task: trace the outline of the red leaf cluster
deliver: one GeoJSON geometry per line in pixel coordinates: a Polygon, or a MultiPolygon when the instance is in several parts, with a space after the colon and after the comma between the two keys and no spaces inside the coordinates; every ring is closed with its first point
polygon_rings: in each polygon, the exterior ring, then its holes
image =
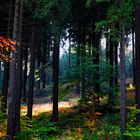
{"type": "Polygon", "coordinates": [[[9,61],[10,59],[9,53],[11,50],[15,52],[16,52],[15,46],[16,42],[17,41],[13,41],[9,38],[5,38],[0,36],[0,62],[2,60],[9,61]]]}

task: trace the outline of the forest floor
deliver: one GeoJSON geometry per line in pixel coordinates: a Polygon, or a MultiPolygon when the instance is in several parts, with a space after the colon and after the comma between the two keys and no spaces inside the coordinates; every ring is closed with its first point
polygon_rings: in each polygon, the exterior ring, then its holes
{"type": "MultiPolygon", "coordinates": [[[[36,98],[34,99],[33,112],[33,116],[36,116],[40,114],[41,113],[45,112],[52,111],[52,105],[53,105],[51,101],[50,103],[50,99],[47,97],[39,97],[41,98],[36,98]]],[[[64,108],[70,108],[76,105],[77,105],[77,101],[70,99],[72,100],[66,101],[60,101],[58,105],[59,107],[59,109],[64,108]]],[[[28,105],[24,104],[22,106],[22,114],[26,114],[27,112],[27,106],[28,105]]]]}
{"type": "Polygon", "coordinates": [[[78,106],[68,106],[70,107],[61,106],[59,109],[59,121],[53,126],[49,121],[49,123],[44,120],[50,120],[51,116],[51,111],[44,112],[34,116],[33,119],[35,123],[34,129],[36,129],[38,133],[38,135],[34,136],[35,140],[119,140],[120,138],[120,128],[119,124],[120,122],[120,118],[119,114],[113,113],[115,114],[102,114],[99,112],[87,112],[83,113],[79,112],[79,110],[78,106]],[[46,132],[43,133],[42,130],[46,128],[46,132]],[[45,122],[49,126],[44,126],[45,122]],[[53,127],[52,129],[51,124],[53,127]]]}
{"type": "MultiPolygon", "coordinates": [[[[33,134],[36,134],[34,138],[34,140],[117,140],[121,139],[120,130],[120,113],[118,113],[118,108],[120,108],[120,106],[116,106],[117,111],[109,114],[103,114],[99,112],[95,112],[93,111],[81,113],[79,110],[79,107],[77,101],[72,100],[64,102],[59,102],[59,121],[56,123],[51,123],[49,120],[51,119],[52,109],[52,103],[50,102],[46,103],[47,97],[46,100],[43,96],[43,98],[35,99],[35,103],[33,107],[33,121],[35,125],[33,125],[33,127],[35,131],[33,131],[33,134]]],[[[127,90],[127,104],[131,106],[134,102],[134,91],[132,90],[127,90]]],[[[22,111],[25,115],[26,111],[26,106],[22,106],[22,111]]]]}
{"type": "MultiPolygon", "coordinates": [[[[33,108],[33,121],[27,120],[25,116],[27,111],[27,105],[25,104],[22,105],[22,109],[21,130],[20,138],[16,138],[18,139],[25,140],[119,140],[121,139],[120,130],[120,113],[116,112],[115,112],[108,114],[103,114],[99,112],[92,111],[83,113],[79,111],[79,109],[78,102],[74,100],[67,101],[63,101],[59,102],[59,121],[56,123],[51,122],[52,107],[52,103],[49,101],[47,97],[42,97],[44,98],[35,98],[33,108]]],[[[128,105],[132,105],[134,102],[134,91],[132,90],[127,90],[127,101],[128,105]]],[[[120,108],[118,105],[116,108],[120,108]]]]}

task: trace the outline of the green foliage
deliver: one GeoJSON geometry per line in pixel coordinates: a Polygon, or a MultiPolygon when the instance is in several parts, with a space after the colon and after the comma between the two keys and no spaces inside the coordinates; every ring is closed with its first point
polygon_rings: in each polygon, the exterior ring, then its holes
{"type": "MultiPolygon", "coordinates": [[[[91,107],[94,111],[95,108],[93,107],[100,105],[105,106],[105,103],[107,103],[107,99],[110,94],[113,94],[113,100],[109,103],[114,107],[118,102],[117,103],[118,91],[118,87],[110,87],[109,83],[109,79],[115,76],[116,75],[115,71],[115,67],[110,66],[106,61],[105,50],[103,50],[102,53],[102,58],[99,65],[93,63],[93,62],[95,59],[95,57],[91,56],[91,55],[87,57],[88,56],[81,56],[77,57],[75,53],[72,53],[71,56],[71,65],[70,69],[67,69],[66,73],[65,71],[67,81],[72,81],[72,83],[76,85],[76,84],[81,82],[81,76],[84,71],[85,75],[85,82],[84,80],[85,86],[85,93],[84,100],[83,100],[79,103],[83,106],[86,106],[86,109],[91,107]],[[94,86],[96,83],[100,83],[100,89],[102,90],[95,92],[94,86]],[[102,98],[100,103],[96,104],[95,99],[94,101],[94,96],[99,97],[97,98],[102,98]],[[100,73],[100,78],[101,79],[97,80],[94,78],[96,74],[100,73]],[[77,61],[83,62],[81,65],[80,63],[77,67],[77,61]],[[84,70],[83,68],[84,66],[84,70]],[[99,72],[98,70],[99,68],[99,72]]],[[[94,52],[95,56],[97,52],[95,48],[94,52]]],[[[73,50],[75,51],[76,50],[77,48],[73,50]]]]}
{"type": "Polygon", "coordinates": [[[32,119],[31,121],[28,117],[24,116],[21,116],[20,123],[22,132],[23,131],[30,132],[32,128],[32,119]]]}
{"type": "Polygon", "coordinates": [[[67,16],[67,15],[69,11],[69,0],[63,0],[63,2],[59,2],[58,0],[38,0],[37,2],[36,13],[35,11],[35,16],[40,19],[48,18],[53,21],[57,19],[60,19],[58,20],[62,19],[67,16]]]}
{"type": "Polygon", "coordinates": [[[36,119],[31,120],[28,118],[24,116],[21,117],[21,132],[18,134],[16,134],[16,139],[19,140],[19,139],[26,140],[31,140],[33,138],[39,140],[43,140],[47,139],[46,140],[51,136],[58,133],[59,132],[55,125],[55,123],[49,121],[45,113],[40,114],[38,117],[34,118],[36,119]]]}
{"type": "Polygon", "coordinates": [[[139,140],[140,138],[140,125],[137,124],[136,117],[139,112],[140,114],[140,110],[136,108],[136,105],[134,106],[129,107],[129,112],[127,122],[127,129],[125,133],[125,134],[128,138],[130,140],[139,140]]]}
{"type": "Polygon", "coordinates": [[[96,2],[110,2],[110,0],[96,0],[96,2]]]}
{"type": "Polygon", "coordinates": [[[97,127],[93,130],[94,131],[90,134],[85,133],[85,135],[84,140],[100,140],[98,139],[107,140],[105,139],[114,140],[121,140],[121,138],[120,127],[118,126],[120,118],[119,119],[119,115],[115,114],[111,115],[107,115],[102,118],[99,123],[100,123],[98,127],[98,124],[97,127]]]}
{"type": "Polygon", "coordinates": [[[111,4],[110,5],[108,8],[107,15],[106,19],[102,20],[101,20],[98,22],[96,22],[96,31],[101,31],[99,30],[105,29],[103,30],[109,29],[108,35],[109,34],[115,39],[119,40],[119,26],[122,22],[124,24],[125,28],[129,28],[132,27],[133,17],[134,6],[133,5],[133,0],[125,0],[125,1],[120,4],[120,5],[115,2],[115,1],[111,4]]]}
{"type": "Polygon", "coordinates": [[[60,82],[59,87],[59,100],[61,100],[68,101],[69,99],[69,97],[72,93],[73,88],[73,84],[71,82],[69,83],[65,83],[61,84],[60,82]]]}
{"type": "Polygon", "coordinates": [[[24,0],[24,4],[26,9],[27,10],[31,12],[33,11],[32,2],[31,0],[24,0]]]}
{"type": "Polygon", "coordinates": [[[80,104],[79,107],[81,108],[79,108],[81,112],[95,112],[96,107],[100,105],[100,96],[96,95],[98,94],[93,93],[93,91],[87,93],[86,91],[86,94],[83,99],[82,98],[79,102],[80,104]]]}
{"type": "Polygon", "coordinates": [[[18,139],[25,140],[30,140],[32,136],[31,134],[32,128],[32,119],[31,121],[28,117],[24,116],[21,115],[20,123],[21,131],[21,132],[16,134],[16,140],[20,140],[18,139]]]}
{"type": "Polygon", "coordinates": [[[87,0],[86,5],[87,7],[91,7],[90,6],[95,4],[98,3],[106,2],[110,2],[110,0],[87,0]]]}
{"type": "Polygon", "coordinates": [[[6,113],[5,114],[2,110],[2,108],[1,103],[2,105],[1,96],[0,98],[0,131],[1,133],[5,133],[6,132],[6,128],[7,124],[6,117],[7,116],[6,113]]]}
{"type": "Polygon", "coordinates": [[[1,124],[6,121],[6,112],[5,114],[2,110],[2,98],[0,96],[0,124],[1,124]]]}
{"type": "Polygon", "coordinates": [[[32,132],[33,137],[37,138],[41,140],[47,139],[48,137],[57,133],[58,133],[58,129],[56,128],[55,123],[49,121],[45,113],[42,113],[37,120],[33,120],[33,125],[32,129],[33,128],[31,132],[32,132]]]}

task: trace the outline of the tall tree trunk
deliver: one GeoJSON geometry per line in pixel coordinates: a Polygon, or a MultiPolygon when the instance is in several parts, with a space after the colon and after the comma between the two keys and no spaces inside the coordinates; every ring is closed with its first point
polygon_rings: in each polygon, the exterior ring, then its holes
{"type": "Polygon", "coordinates": [[[16,83],[17,81],[16,86],[17,88],[15,102],[15,132],[18,133],[20,132],[20,111],[21,103],[22,87],[22,30],[23,14],[23,0],[21,0],[20,7],[20,11],[19,26],[19,36],[18,41],[20,45],[17,49],[17,67],[16,72],[17,70],[16,79],[16,83]]]}
{"type": "MultiPolygon", "coordinates": [[[[136,53],[136,71],[135,69],[136,76],[135,74],[136,78],[136,85],[135,83],[136,89],[136,100],[137,108],[140,109],[140,37],[139,39],[140,35],[140,4],[139,2],[135,2],[135,35],[136,43],[135,41],[136,53]]],[[[137,122],[140,123],[140,113],[139,113],[137,118],[137,122]]]]}
{"type": "Polygon", "coordinates": [[[54,43],[53,59],[53,85],[54,83],[53,88],[53,108],[52,117],[52,121],[57,121],[58,119],[58,93],[59,87],[58,89],[59,85],[59,44],[60,42],[58,37],[56,37],[54,43]]]}
{"type": "Polygon", "coordinates": [[[107,109],[110,111],[112,111],[114,106],[114,99],[115,101],[114,97],[115,99],[114,94],[114,89],[113,91],[114,85],[114,73],[113,75],[114,69],[114,41],[112,36],[110,36],[109,51],[109,63],[110,67],[109,74],[110,74],[109,81],[109,85],[111,90],[110,91],[108,99],[107,109]]]}
{"type": "MultiPolygon", "coordinates": [[[[81,52],[81,22],[78,23],[78,28],[77,41],[77,62],[76,63],[77,67],[80,67],[81,59],[80,60],[81,52]]],[[[80,77],[78,74],[77,78],[76,89],[76,94],[79,95],[81,94],[80,83],[80,77]]]]}
{"type": "Polygon", "coordinates": [[[115,46],[115,90],[117,93],[118,89],[118,43],[117,42],[113,42],[115,43],[114,48],[115,46]]]}
{"type": "Polygon", "coordinates": [[[68,67],[70,71],[71,63],[71,38],[69,36],[69,50],[68,63],[68,67]]]}
{"type": "MultiPolygon", "coordinates": [[[[94,24],[94,31],[92,39],[92,44],[93,50],[94,50],[92,54],[93,60],[93,64],[96,65],[95,72],[93,76],[93,85],[95,93],[98,93],[100,90],[100,71],[99,67],[100,59],[100,46],[101,32],[96,32],[95,29],[95,23],[94,24]]],[[[100,19],[100,6],[98,3],[95,7],[95,12],[97,13],[95,17],[95,22],[101,20],[100,19]]]]}
{"type": "MultiPolygon", "coordinates": [[[[28,101],[27,114],[27,118],[28,116],[31,120],[32,118],[32,112],[33,100],[34,86],[34,78],[35,64],[35,45],[36,41],[35,36],[36,33],[35,32],[36,30],[35,21],[33,18],[32,21],[33,19],[32,24],[32,31],[31,46],[31,59],[30,68],[29,83],[28,97],[28,101]]],[[[34,0],[33,2],[33,8],[34,6],[34,0]]]]}
{"type": "MultiPolygon", "coordinates": [[[[47,48],[47,63],[50,63],[50,44],[48,39],[47,48]]],[[[46,81],[47,87],[50,83],[50,81],[51,77],[50,74],[47,73],[47,77],[46,81]]]]}
{"type": "MultiPolygon", "coordinates": [[[[14,134],[14,130],[15,118],[14,120],[15,114],[15,95],[16,83],[15,85],[16,81],[16,54],[13,50],[12,52],[12,56],[13,60],[11,63],[10,81],[9,93],[8,98],[8,116],[7,127],[7,131],[8,139],[11,140],[13,139],[14,134]]],[[[16,0],[15,5],[15,9],[14,24],[13,38],[14,40],[18,40],[19,24],[19,14],[20,4],[20,0],[16,0]]]]}
{"type": "MultiPolygon", "coordinates": [[[[37,62],[37,69],[41,68],[40,67],[41,62],[40,64],[41,61],[41,49],[38,41],[37,46],[37,52],[36,56],[37,62]]],[[[37,90],[40,90],[40,78],[37,82],[37,90]]]]}
{"type": "MultiPolygon", "coordinates": [[[[109,52],[109,63],[111,67],[110,74],[114,73],[113,72],[114,58],[114,42],[112,37],[110,37],[110,41],[109,52]]],[[[113,87],[114,80],[113,75],[111,75],[109,83],[110,87],[113,87]]]]}
{"type": "Polygon", "coordinates": [[[27,77],[27,72],[28,58],[28,47],[27,45],[24,49],[24,66],[23,79],[23,101],[27,102],[26,101],[26,95],[27,97],[26,93],[26,89],[27,77]]]}
{"type": "Polygon", "coordinates": [[[123,24],[121,24],[120,27],[120,84],[121,100],[121,128],[122,140],[126,140],[125,139],[124,133],[126,129],[126,92],[125,83],[126,77],[125,62],[125,30],[123,24]]]}
{"type": "MultiPolygon", "coordinates": [[[[7,96],[8,90],[9,76],[9,71],[10,63],[9,63],[5,61],[4,64],[4,73],[2,87],[2,108],[3,112],[6,112],[7,106],[7,96]]],[[[9,38],[10,32],[11,23],[12,9],[12,0],[10,0],[10,7],[9,11],[8,24],[7,35],[9,38]]],[[[10,51],[9,54],[10,56],[10,51]]]]}
{"type": "Polygon", "coordinates": [[[85,70],[86,56],[86,37],[85,30],[86,28],[85,23],[83,20],[82,27],[82,41],[81,39],[82,43],[81,50],[81,54],[82,58],[81,56],[81,61],[82,65],[81,63],[82,67],[82,74],[81,77],[82,75],[81,84],[81,93],[83,100],[85,97],[86,85],[85,74],[85,70]]]}
{"type": "Polygon", "coordinates": [[[136,63],[135,56],[136,52],[135,51],[135,38],[134,27],[134,23],[135,21],[133,19],[132,32],[132,51],[133,65],[133,83],[135,86],[135,77],[136,79],[135,74],[135,67],[136,63]]]}
{"type": "Polygon", "coordinates": [[[101,34],[99,33],[94,33],[92,39],[92,46],[94,51],[92,53],[93,60],[93,64],[96,65],[95,72],[93,76],[93,84],[95,93],[98,93],[100,90],[100,84],[99,80],[100,82],[99,68],[99,50],[100,40],[101,34]]]}
{"type": "MultiPolygon", "coordinates": [[[[43,59],[42,62],[44,67],[46,64],[46,62],[47,58],[46,60],[47,47],[46,48],[47,44],[46,45],[44,41],[43,48],[42,47],[43,51],[43,59]]],[[[42,77],[41,75],[42,79],[41,78],[42,81],[42,89],[45,89],[46,83],[46,69],[44,69],[42,73],[42,77]]]]}
{"type": "Polygon", "coordinates": [[[8,90],[9,76],[9,70],[10,64],[8,62],[4,62],[4,73],[2,87],[2,110],[5,114],[6,113],[7,105],[7,96],[8,90]]]}
{"type": "Polygon", "coordinates": [[[107,28],[106,39],[106,62],[108,65],[109,55],[109,36],[108,33],[109,35],[108,30],[107,28]]]}

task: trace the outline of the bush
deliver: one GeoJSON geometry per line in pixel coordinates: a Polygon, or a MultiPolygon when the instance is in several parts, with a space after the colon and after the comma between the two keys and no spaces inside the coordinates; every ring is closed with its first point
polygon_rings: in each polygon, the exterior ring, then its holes
{"type": "Polygon", "coordinates": [[[129,109],[128,118],[127,125],[127,129],[125,133],[125,135],[126,135],[128,140],[139,140],[140,138],[140,125],[137,125],[136,117],[139,112],[140,114],[140,109],[137,109],[136,106],[137,105],[133,106],[132,106],[127,109],[129,109]]]}
{"type": "Polygon", "coordinates": [[[37,120],[33,120],[33,126],[32,133],[33,137],[38,138],[40,140],[45,140],[45,139],[47,140],[49,136],[54,135],[52,134],[56,134],[58,133],[58,129],[56,128],[55,123],[49,121],[45,113],[42,113],[37,120]]]}
{"type": "Polygon", "coordinates": [[[89,134],[85,132],[84,140],[108,140],[106,139],[111,140],[121,140],[121,133],[120,128],[117,121],[115,120],[120,120],[119,117],[119,115],[114,114],[112,115],[107,115],[103,117],[100,121],[101,125],[100,123],[99,126],[97,125],[92,132],[92,133],[89,134]]]}
{"type": "Polygon", "coordinates": [[[7,116],[6,113],[5,114],[2,110],[2,105],[1,107],[2,102],[0,97],[0,138],[3,139],[1,138],[6,136],[6,129],[7,125],[6,116],[7,116]]]}

